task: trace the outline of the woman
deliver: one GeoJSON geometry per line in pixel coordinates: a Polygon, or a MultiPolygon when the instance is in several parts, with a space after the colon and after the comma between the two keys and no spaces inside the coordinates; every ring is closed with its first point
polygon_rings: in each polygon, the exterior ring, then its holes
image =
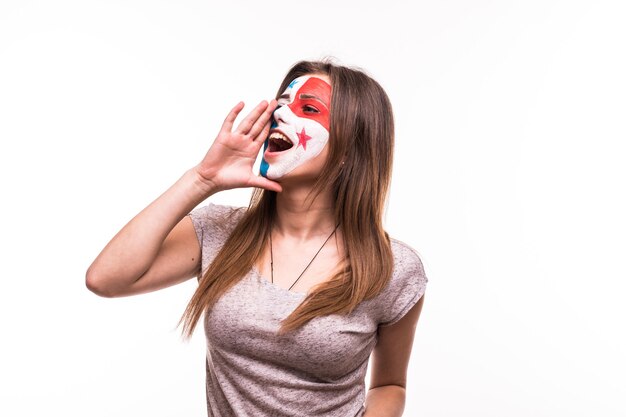
{"type": "Polygon", "coordinates": [[[219,133],[202,161],[135,217],[106,246],[87,271],[87,287],[99,296],[118,297],[158,290],[197,276],[200,283],[183,315],[185,336],[190,337],[203,312],[207,339],[206,382],[208,416],[401,416],[404,408],[408,363],[427,280],[418,254],[406,244],[388,237],[382,226],[382,216],[391,177],[394,131],[391,104],[379,84],[361,71],[322,61],[295,63],[285,77],[275,100],[263,101],[234,128],[235,119],[244,106],[240,101],[228,114],[219,133]],[[238,187],[255,187],[249,207],[239,208],[210,203],[200,208],[194,207],[217,192],[238,187]],[[365,376],[370,354],[373,358],[369,392],[365,393],[365,376]],[[255,175],[251,169],[263,145],[260,175],[255,175]]]}

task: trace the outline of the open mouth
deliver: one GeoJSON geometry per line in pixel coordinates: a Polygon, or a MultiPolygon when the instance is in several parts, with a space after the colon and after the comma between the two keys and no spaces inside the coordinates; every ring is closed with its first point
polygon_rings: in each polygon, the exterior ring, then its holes
{"type": "Polygon", "coordinates": [[[282,152],[287,150],[293,147],[293,144],[290,139],[281,133],[277,131],[270,133],[269,139],[269,152],[282,152]]]}

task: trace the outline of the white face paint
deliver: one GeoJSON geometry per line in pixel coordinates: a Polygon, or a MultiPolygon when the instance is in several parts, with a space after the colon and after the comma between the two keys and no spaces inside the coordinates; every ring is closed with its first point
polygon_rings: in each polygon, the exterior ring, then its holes
{"type": "Polygon", "coordinates": [[[274,111],[271,129],[268,137],[265,141],[263,159],[261,163],[261,175],[271,179],[278,179],[320,154],[327,142],[329,136],[331,86],[325,81],[315,76],[306,75],[297,78],[291,82],[278,101],[279,107],[274,111]]]}

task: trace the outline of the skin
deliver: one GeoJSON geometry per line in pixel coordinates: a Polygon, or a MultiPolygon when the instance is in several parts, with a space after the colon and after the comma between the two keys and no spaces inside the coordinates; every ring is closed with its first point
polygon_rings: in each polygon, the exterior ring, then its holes
{"type": "Polygon", "coordinates": [[[274,132],[283,133],[293,144],[292,148],[282,151],[274,151],[269,138],[265,141],[262,161],[260,171],[261,175],[276,180],[281,178],[294,169],[317,156],[325,147],[329,137],[331,89],[330,83],[319,76],[304,75],[293,80],[281,95],[278,101],[279,106],[273,113],[270,135],[274,132]]]}
{"type": "MultiPolygon", "coordinates": [[[[86,285],[89,290],[103,297],[123,297],[155,291],[186,281],[197,276],[201,267],[201,252],[194,228],[188,213],[213,194],[228,189],[246,187],[258,187],[277,191],[277,219],[272,232],[275,265],[274,284],[287,289],[304,268],[335,226],[332,213],[332,200],[329,193],[321,193],[311,207],[304,207],[304,200],[328,155],[328,148],[275,181],[253,174],[252,167],[270,130],[270,118],[277,104],[275,100],[261,102],[234,129],[234,122],[244,105],[241,101],[231,110],[215,140],[200,163],[188,170],[175,183],[128,222],[109,242],[89,267],[86,274],[86,285]]],[[[413,309],[395,325],[379,328],[379,341],[373,352],[370,388],[367,396],[365,417],[400,417],[404,408],[408,364],[417,323],[424,298],[423,296],[413,309]]],[[[334,244],[327,244],[311,266],[292,290],[302,293],[332,274],[332,270],[344,256],[339,248],[343,248],[341,228],[334,236],[334,244]]],[[[268,277],[269,254],[267,248],[257,263],[262,275],[268,277]]],[[[326,81],[330,81],[324,74],[314,74],[326,81]]]]}

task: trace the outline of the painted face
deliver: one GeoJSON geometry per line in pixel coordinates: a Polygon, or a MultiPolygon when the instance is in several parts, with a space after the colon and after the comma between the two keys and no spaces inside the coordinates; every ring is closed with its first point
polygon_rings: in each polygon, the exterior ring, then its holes
{"type": "Polygon", "coordinates": [[[315,157],[322,151],[329,138],[330,109],[331,87],[327,82],[314,76],[306,75],[297,78],[291,82],[278,100],[278,106],[274,113],[269,135],[264,144],[264,152],[260,170],[261,175],[270,179],[278,179],[315,157]]]}

